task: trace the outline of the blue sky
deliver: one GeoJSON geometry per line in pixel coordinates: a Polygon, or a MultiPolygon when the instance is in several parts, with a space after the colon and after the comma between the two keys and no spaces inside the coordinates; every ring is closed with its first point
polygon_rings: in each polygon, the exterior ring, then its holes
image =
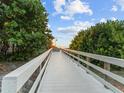
{"type": "Polygon", "coordinates": [[[40,1],[42,2],[47,11],[49,15],[49,21],[48,25],[49,27],[52,31],[52,33],[56,40],[57,46],[62,47],[68,47],[71,41],[76,34],[82,29],[86,29],[91,26],[94,25],[99,22],[106,22],[106,20],[114,20],[118,19],[119,20],[123,20],[124,18],[124,0],[44,0],[40,1]]]}

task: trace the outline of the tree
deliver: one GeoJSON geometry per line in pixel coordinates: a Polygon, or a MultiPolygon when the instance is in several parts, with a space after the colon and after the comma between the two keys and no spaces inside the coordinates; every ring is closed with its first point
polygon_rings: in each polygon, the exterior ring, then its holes
{"type": "Polygon", "coordinates": [[[118,21],[108,21],[105,23],[99,23],[94,26],[91,27],[85,30],[80,31],[76,37],[75,35],[75,37],[72,41],[70,45],[70,48],[75,50],[79,50],[81,51],[93,53],[109,56],[115,57],[124,58],[124,51],[123,53],[124,49],[124,21],[120,21],[116,20],[118,21]]]}
{"type": "Polygon", "coordinates": [[[47,26],[48,22],[48,15],[45,9],[41,3],[40,0],[1,0],[0,3],[0,51],[4,59],[11,60],[23,60],[28,59],[37,55],[47,49],[48,49],[51,43],[51,41],[53,38],[53,36],[51,34],[51,30],[49,30],[47,26]]]}

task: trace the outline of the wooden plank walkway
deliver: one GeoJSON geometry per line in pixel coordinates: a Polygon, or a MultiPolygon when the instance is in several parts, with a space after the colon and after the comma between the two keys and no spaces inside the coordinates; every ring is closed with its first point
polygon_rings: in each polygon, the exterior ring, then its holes
{"type": "Polygon", "coordinates": [[[60,52],[53,52],[51,56],[50,60],[45,73],[41,82],[38,89],[37,93],[114,93],[110,90],[105,88],[104,85],[103,85],[92,76],[88,74],[82,69],[79,67],[74,63],[73,63],[71,59],[64,54],[60,52]]]}

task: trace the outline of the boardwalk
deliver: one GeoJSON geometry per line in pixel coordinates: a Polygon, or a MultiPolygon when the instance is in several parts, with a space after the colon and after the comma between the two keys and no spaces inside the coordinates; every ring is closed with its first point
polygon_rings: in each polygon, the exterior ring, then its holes
{"type": "Polygon", "coordinates": [[[72,62],[72,59],[71,59],[64,54],[60,52],[53,52],[51,56],[50,60],[44,75],[39,86],[37,93],[114,93],[110,90],[105,88],[104,85],[103,85],[92,76],[86,73],[85,70],[84,70],[76,65],[76,64],[72,62]]]}

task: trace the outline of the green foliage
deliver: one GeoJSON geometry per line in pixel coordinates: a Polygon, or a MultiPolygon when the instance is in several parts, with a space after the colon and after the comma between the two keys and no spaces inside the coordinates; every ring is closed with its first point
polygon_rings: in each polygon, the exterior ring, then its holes
{"type": "Polygon", "coordinates": [[[51,42],[51,41],[53,38],[53,36],[51,34],[51,30],[49,30],[47,26],[48,22],[48,14],[47,14],[45,9],[41,3],[40,0],[1,0],[0,3],[0,55],[1,53],[0,57],[1,59],[10,60],[26,60],[37,55],[47,49],[50,48],[51,42]]]}
{"type": "Polygon", "coordinates": [[[70,43],[70,48],[75,50],[79,50],[81,51],[93,53],[109,56],[121,58],[124,58],[124,21],[120,21],[116,20],[118,21],[107,21],[107,23],[99,23],[94,26],[91,27],[86,30],[81,30],[83,31],[79,32],[77,36],[75,36],[74,40],[73,38],[71,45],[70,43]]]}

